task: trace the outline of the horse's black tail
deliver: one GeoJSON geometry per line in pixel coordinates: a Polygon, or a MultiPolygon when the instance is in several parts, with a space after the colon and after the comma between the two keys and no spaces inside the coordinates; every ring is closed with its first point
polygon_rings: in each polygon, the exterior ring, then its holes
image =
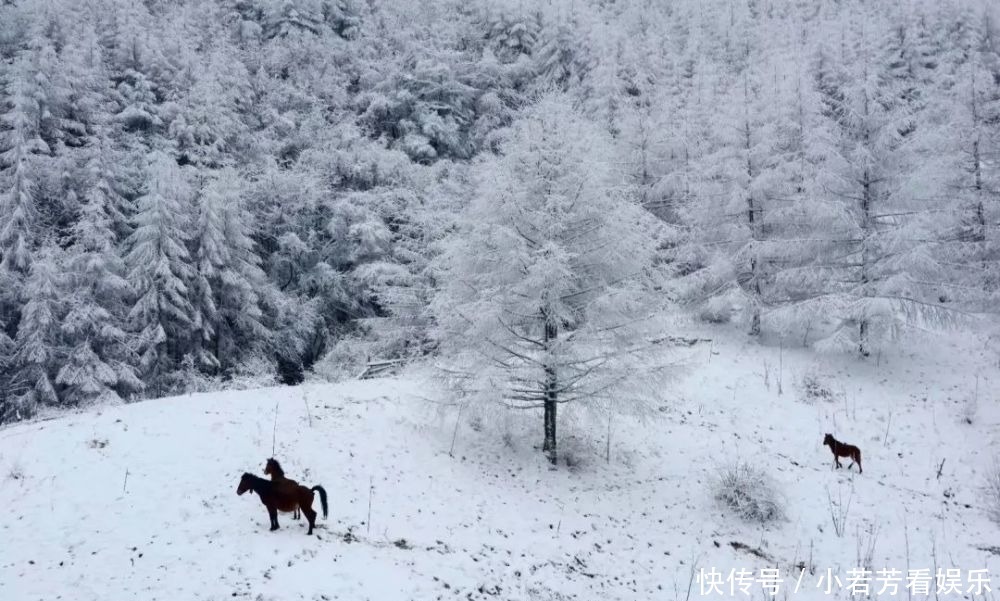
{"type": "Polygon", "coordinates": [[[327,518],[328,514],[328,510],[327,495],[325,490],[321,485],[317,485],[310,490],[319,492],[321,504],[323,512],[323,517],[327,518]]]}

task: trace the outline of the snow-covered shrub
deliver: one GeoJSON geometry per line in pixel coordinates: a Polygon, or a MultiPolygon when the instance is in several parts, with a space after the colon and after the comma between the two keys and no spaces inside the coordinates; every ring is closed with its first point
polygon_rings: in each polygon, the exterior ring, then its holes
{"type": "Polygon", "coordinates": [[[978,413],[978,399],[973,396],[969,396],[962,402],[961,421],[969,425],[971,425],[975,423],[978,413]]]}
{"type": "Polygon", "coordinates": [[[211,392],[217,391],[224,388],[221,384],[221,378],[217,376],[206,374],[196,365],[193,355],[187,354],[182,360],[176,369],[162,378],[162,384],[161,395],[176,395],[211,392]]]}
{"type": "Polygon", "coordinates": [[[836,396],[830,386],[826,381],[826,377],[814,369],[811,369],[803,374],[799,382],[800,398],[805,402],[811,404],[817,401],[832,402],[836,401],[836,396]]]}
{"type": "Polygon", "coordinates": [[[23,480],[25,476],[22,466],[18,463],[13,464],[8,472],[7,478],[11,480],[23,480]]]}
{"type": "Polygon", "coordinates": [[[313,365],[312,372],[317,378],[330,382],[337,382],[357,377],[363,370],[373,349],[373,343],[369,340],[352,336],[347,336],[337,341],[325,355],[313,365]]]}
{"type": "Polygon", "coordinates": [[[232,375],[231,380],[227,383],[226,388],[238,390],[247,390],[274,386],[278,384],[277,366],[274,361],[260,354],[255,354],[248,357],[236,366],[232,375]]]}
{"type": "Polygon", "coordinates": [[[565,438],[560,454],[563,462],[571,472],[585,469],[595,455],[595,450],[592,445],[592,441],[582,436],[576,436],[570,435],[565,438]]]}
{"type": "Polygon", "coordinates": [[[704,322],[716,324],[722,324],[730,322],[732,318],[733,307],[729,299],[724,297],[710,298],[699,310],[698,317],[704,322]]]}
{"type": "Polygon", "coordinates": [[[997,457],[994,461],[992,466],[987,473],[984,489],[984,497],[987,513],[991,520],[1000,526],[1000,457],[997,457]]]}
{"type": "Polygon", "coordinates": [[[714,498],[729,508],[739,517],[745,521],[764,524],[782,519],[785,515],[784,504],[776,482],[764,472],[744,461],[738,461],[722,468],[713,485],[714,498]]]}

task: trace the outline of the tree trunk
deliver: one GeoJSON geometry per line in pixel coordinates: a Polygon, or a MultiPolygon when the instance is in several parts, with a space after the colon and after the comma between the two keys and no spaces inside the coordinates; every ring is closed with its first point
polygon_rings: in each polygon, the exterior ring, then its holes
{"type": "Polygon", "coordinates": [[[971,101],[972,123],[975,134],[972,144],[972,151],[974,186],[976,197],[976,229],[974,241],[981,244],[986,241],[986,221],[982,195],[983,191],[982,162],[980,147],[980,120],[976,94],[975,70],[973,68],[971,87],[971,101]]]}
{"type": "MultiPolygon", "coordinates": [[[[875,226],[873,214],[874,186],[874,176],[866,166],[862,179],[861,217],[862,235],[861,262],[861,294],[863,298],[870,298],[872,294],[869,270],[871,266],[870,248],[875,226]]],[[[863,315],[859,321],[859,352],[862,357],[868,357],[870,353],[868,341],[869,335],[869,320],[863,315]]],[[[863,136],[864,148],[872,148],[871,133],[866,122],[864,126],[863,136]]],[[[863,107],[865,118],[870,114],[869,101],[866,94],[863,107]]],[[[867,64],[864,74],[867,78],[867,64]]]]}
{"type": "MultiPolygon", "coordinates": [[[[861,261],[861,294],[865,298],[870,297],[869,265],[870,261],[869,250],[871,231],[870,224],[871,202],[871,185],[868,178],[867,169],[864,176],[862,204],[863,215],[861,261]]],[[[862,316],[859,321],[859,352],[862,357],[868,357],[870,353],[868,342],[869,326],[867,317],[862,316]]]]}
{"type": "MultiPolygon", "coordinates": [[[[557,431],[556,427],[557,405],[557,385],[558,381],[555,366],[548,361],[544,368],[545,376],[544,389],[544,432],[543,451],[554,466],[557,462],[557,431]]],[[[556,340],[558,332],[554,319],[550,316],[548,311],[543,309],[542,314],[544,321],[544,341],[547,352],[551,349],[551,344],[556,340]]],[[[551,362],[551,356],[546,360],[551,362]]]]}
{"type": "Polygon", "coordinates": [[[751,189],[753,184],[754,172],[751,156],[752,148],[749,99],[749,88],[746,76],[744,76],[744,149],[746,153],[747,195],[747,211],[748,227],[750,235],[750,256],[749,260],[751,283],[753,293],[752,314],[749,335],[756,337],[760,335],[761,309],[762,297],[757,257],[758,226],[756,216],[758,210],[751,189]]]}
{"type": "MultiPolygon", "coordinates": [[[[545,430],[544,435],[543,452],[545,452],[551,464],[556,465],[558,459],[557,452],[556,423],[557,405],[554,392],[550,395],[548,390],[544,406],[545,422],[544,426],[545,430]]],[[[554,371],[547,370],[547,388],[549,384],[554,385],[555,381],[554,371]]]]}
{"type": "Polygon", "coordinates": [[[867,357],[871,354],[868,348],[868,323],[867,319],[861,319],[859,326],[859,352],[862,357],[867,357]]]}

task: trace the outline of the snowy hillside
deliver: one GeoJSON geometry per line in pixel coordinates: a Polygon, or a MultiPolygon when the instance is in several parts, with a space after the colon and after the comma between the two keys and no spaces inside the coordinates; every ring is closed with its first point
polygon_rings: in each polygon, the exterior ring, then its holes
{"type": "Polygon", "coordinates": [[[1000,559],[1000,0],[30,0],[0,0],[0,509],[0,600],[306,599],[691,600],[705,595],[766,598],[893,597],[996,601],[1000,559]],[[313,536],[287,515],[276,533],[261,501],[289,484],[254,481],[258,494],[234,495],[242,473],[260,474],[272,454],[295,480],[329,490],[330,514],[313,536]],[[343,381],[367,368],[404,371],[376,381],[343,381]]]}
{"type": "MultiPolygon", "coordinates": [[[[697,571],[777,567],[784,580],[779,597],[829,598],[820,579],[829,567],[847,585],[847,571],[861,565],[869,551],[874,569],[956,568],[989,569],[995,587],[1000,584],[999,530],[986,517],[980,487],[1000,442],[999,371],[981,349],[944,342],[924,352],[885,354],[867,363],[742,344],[717,331],[687,355],[685,376],[663,394],[663,408],[642,424],[617,418],[612,424],[611,461],[606,464],[604,430],[568,419],[561,435],[564,462],[555,470],[531,447],[541,441],[537,419],[508,421],[509,436],[436,403],[436,390],[416,375],[392,379],[184,396],[95,410],[0,429],[0,598],[8,601],[70,599],[346,599],[401,600],[448,599],[687,599],[700,597],[697,571]],[[290,477],[330,491],[330,517],[308,538],[304,524],[282,514],[280,531],[269,532],[266,512],[257,497],[234,494],[242,471],[260,472],[273,444],[290,477]],[[774,477],[785,504],[787,519],[762,529],[742,522],[713,500],[710,484],[720,467],[742,455],[774,477]],[[831,452],[820,444],[825,431],[862,447],[865,472],[832,471],[831,452]],[[842,537],[835,532],[828,494],[849,503],[842,537]],[[809,400],[802,383],[808,373],[835,398],[809,400]],[[975,397],[978,376],[978,409],[965,401],[975,397]]],[[[768,596],[754,583],[752,598],[768,596]]]]}

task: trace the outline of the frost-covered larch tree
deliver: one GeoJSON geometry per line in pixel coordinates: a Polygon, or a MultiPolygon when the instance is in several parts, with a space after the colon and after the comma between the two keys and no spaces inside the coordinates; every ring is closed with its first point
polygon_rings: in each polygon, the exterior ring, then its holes
{"type": "Polygon", "coordinates": [[[935,261],[933,236],[926,236],[923,217],[938,207],[910,179],[916,159],[910,140],[915,124],[898,79],[892,78],[874,58],[878,45],[866,28],[855,23],[847,64],[840,65],[834,78],[818,70],[816,75],[836,151],[825,162],[820,175],[826,194],[828,224],[824,231],[831,243],[817,255],[814,264],[827,281],[814,300],[835,322],[830,334],[818,344],[825,349],[855,348],[863,356],[898,336],[908,326],[940,326],[955,316],[939,304],[935,293],[944,266],[935,261]]]}
{"type": "Polygon", "coordinates": [[[199,366],[207,371],[226,371],[255,348],[269,341],[269,332],[263,324],[263,313],[259,304],[267,281],[250,235],[252,219],[241,196],[242,183],[232,169],[223,169],[207,182],[198,198],[198,213],[194,242],[195,274],[191,297],[194,306],[195,356],[199,366]]]}
{"type": "Polygon", "coordinates": [[[1000,33],[992,30],[986,19],[976,30],[975,43],[943,55],[961,55],[944,63],[957,62],[951,83],[931,108],[927,126],[918,140],[927,157],[920,170],[920,183],[927,193],[950,200],[945,210],[936,213],[932,221],[940,240],[937,253],[953,267],[949,270],[948,287],[941,293],[946,299],[974,311],[993,311],[1000,299],[1000,167],[996,161],[1000,147],[1000,62],[1000,33]]]}
{"type": "Polygon", "coordinates": [[[240,117],[240,110],[251,96],[248,84],[250,79],[243,65],[233,56],[217,51],[203,65],[194,84],[178,108],[178,113],[171,123],[169,129],[170,136],[177,142],[177,152],[182,161],[210,168],[216,168],[235,161],[242,149],[241,142],[245,127],[240,117]]]}
{"type": "Polygon", "coordinates": [[[126,308],[132,292],[125,278],[125,265],[119,253],[121,248],[114,223],[122,217],[112,175],[101,155],[108,150],[107,145],[98,143],[92,150],[93,155],[87,170],[88,189],[82,203],[80,217],[71,230],[72,242],[64,265],[67,313],[60,326],[70,352],[66,361],[58,371],[57,378],[67,402],[78,403],[96,400],[126,398],[144,387],[134,368],[135,357],[130,348],[132,337],[125,327],[126,308]]]}
{"type": "Polygon", "coordinates": [[[26,274],[30,267],[38,216],[34,190],[36,184],[33,155],[49,152],[49,146],[41,137],[41,123],[46,111],[42,98],[44,93],[36,86],[29,55],[21,55],[9,71],[6,84],[9,108],[0,119],[6,131],[0,132],[3,153],[0,157],[7,176],[0,202],[0,260],[5,271],[26,274]]]}
{"type": "Polygon", "coordinates": [[[36,200],[39,154],[49,152],[49,146],[41,137],[41,123],[45,113],[42,91],[36,86],[30,55],[24,51],[5,69],[0,70],[3,79],[0,83],[5,94],[0,97],[0,211],[0,336],[0,371],[7,383],[0,392],[5,407],[0,407],[0,422],[20,413],[21,404],[12,400],[24,391],[18,383],[38,375],[20,373],[25,369],[24,354],[19,358],[13,355],[17,348],[14,343],[18,336],[25,309],[24,283],[30,272],[37,244],[40,218],[36,200]]]}
{"type": "Polygon", "coordinates": [[[60,294],[60,278],[57,268],[61,253],[55,246],[45,246],[32,264],[22,292],[24,303],[15,343],[14,361],[19,371],[19,381],[24,391],[19,400],[19,410],[26,415],[32,415],[38,405],[57,405],[61,402],[55,383],[56,370],[66,355],[60,328],[60,323],[65,312],[65,301],[60,294]]]}
{"type": "Polygon", "coordinates": [[[162,391],[164,377],[180,360],[187,350],[193,313],[190,297],[192,267],[187,245],[190,235],[190,216],[187,210],[190,191],[185,175],[172,159],[164,153],[155,153],[148,167],[149,179],[145,193],[139,198],[133,231],[129,239],[129,251],[125,258],[128,278],[133,287],[136,300],[129,312],[132,327],[139,335],[140,370],[151,385],[162,391]]]}
{"type": "Polygon", "coordinates": [[[649,291],[656,248],[655,219],[622,193],[622,176],[616,172],[613,145],[606,133],[577,113],[562,96],[544,98],[511,127],[500,154],[478,163],[475,193],[437,264],[440,289],[432,305],[446,362],[445,372],[458,393],[474,399],[517,407],[542,409],[544,424],[543,450],[554,464],[557,459],[557,415],[559,405],[582,404],[609,410],[638,410],[656,394],[649,385],[664,376],[663,356],[653,357],[655,298],[649,291]]]}

